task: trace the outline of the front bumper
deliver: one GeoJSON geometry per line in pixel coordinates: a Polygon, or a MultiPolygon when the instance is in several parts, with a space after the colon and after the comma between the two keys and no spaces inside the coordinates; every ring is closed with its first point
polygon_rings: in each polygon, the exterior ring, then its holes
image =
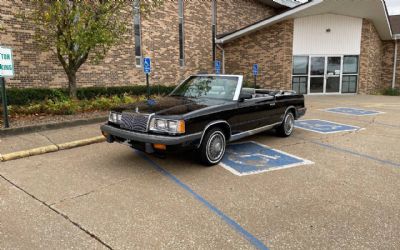
{"type": "Polygon", "coordinates": [[[196,141],[201,139],[202,133],[197,133],[188,135],[176,136],[172,136],[158,135],[129,131],[118,128],[108,125],[101,125],[101,131],[109,136],[108,141],[112,141],[116,138],[135,142],[139,142],[155,144],[162,144],[170,146],[175,145],[185,144],[196,141]]]}

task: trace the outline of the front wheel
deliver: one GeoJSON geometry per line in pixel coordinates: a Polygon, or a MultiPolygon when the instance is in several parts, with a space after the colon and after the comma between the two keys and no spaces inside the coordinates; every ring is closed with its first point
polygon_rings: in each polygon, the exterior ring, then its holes
{"type": "Polygon", "coordinates": [[[289,111],[289,112],[286,113],[284,119],[282,123],[277,129],[278,136],[279,135],[283,137],[288,137],[292,134],[294,130],[294,126],[295,120],[293,113],[289,111]]]}
{"type": "Polygon", "coordinates": [[[222,159],[225,153],[226,147],[226,139],[225,135],[222,130],[218,128],[214,128],[206,132],[200,147],[199,150],[199,154],[200,160],[204,165],[208,166],[212,166],[218,164],[222,159]]]}

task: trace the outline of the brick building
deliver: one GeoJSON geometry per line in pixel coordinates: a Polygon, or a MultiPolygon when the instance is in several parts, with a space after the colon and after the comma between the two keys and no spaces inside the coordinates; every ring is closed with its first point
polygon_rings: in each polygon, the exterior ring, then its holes
{"type": "MultiPolygon", "coordinates": [[[[373,93],[393,85],[400,86],[400,63],[395,62],[394,57],[396,53],[395,36],[391,28],[384,1],[380,0],[365,0],[361,1],[343,0],[315,0],[300,4],[290,0],[212,0],[208,1],[196,0],[169,0],[161,7],[147,16],[141,16],[136,7],[136,1],[132,1],[132,7],[125,12],[128,31],[123,43],[117,46],[110,51],[104,61],[97,65],[85,64],[79,71],[77,77],[79,86],[112,86],[144,84],[144,75],[141,63],[143,56],[151,57],[153,62],[152,83],[170,85],[176,84],[189,75],[200,72],[213,72],[213,63],[215,59],[222,60],[225,73],[243,74],[248,82],[252,80],[252,66],[255,62],[260,66],[259,85],[268,88],[294,89],[299,92],[313,94],[350,93],[373,93]],[[393,73],[395,67],[399,73],[393,73]]],[[[24,88],[29,87],[67,87],[67,78],[61,66],[53,54],[41,51],[33,38],[34,25],[17,17],[20,11],[32,7],[27,0],[0,0],[0,26],[4,27],[0,32],[0,45],[13,48],[16,77],[8,81],[8,86],[24,88]]]]}

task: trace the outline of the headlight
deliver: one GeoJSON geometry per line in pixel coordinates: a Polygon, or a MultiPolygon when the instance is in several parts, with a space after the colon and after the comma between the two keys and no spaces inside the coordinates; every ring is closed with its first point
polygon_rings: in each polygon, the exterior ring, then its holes
{"type": "Polygon", "coordinates": [[[114,112],[110,112],[109,117],[109,122],[116,123],[114,124],[118,124],[120,123],[122,118],[122,114],[114,112]]]}
{"type": "Polygon", "coordinates": [[[153,118],[150,123],[150,130],[154,131],[163,132],[167,132],[175,134],[180,134],[185,133],[185,122],[182,120],[170,120],[155,118],[153,118]]]}
{"type": "Polygon", "coordinates": [[[168,126],[168,122],[166,120],[156,119],[155,122],[155,128],[158,130],[167,130],[168,126]]]}

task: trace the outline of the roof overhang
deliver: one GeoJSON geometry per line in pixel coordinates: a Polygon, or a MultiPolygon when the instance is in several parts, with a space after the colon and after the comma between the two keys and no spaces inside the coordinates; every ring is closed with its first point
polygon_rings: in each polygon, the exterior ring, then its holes
{"type": "Polygon", "coordinates": [[[217,43],[223,44],[231,41],[279,22],[292,19],[328,13],[354,17],[365,18],[373,22],[382,40],[390,40],[394,38],[391,28],[387,10],[384,0],[365,0],[361,1],[347,0],[313,0],[298,6],[287,11],[236,31],[223,36],[216,40],[217,43]]]}
{"type": "Polygon", "coordinates": [[[273,0],[256,0],[261,3],[277,9],[287,8],[287,6],[282,5],[278,3],[273,0]]]}

